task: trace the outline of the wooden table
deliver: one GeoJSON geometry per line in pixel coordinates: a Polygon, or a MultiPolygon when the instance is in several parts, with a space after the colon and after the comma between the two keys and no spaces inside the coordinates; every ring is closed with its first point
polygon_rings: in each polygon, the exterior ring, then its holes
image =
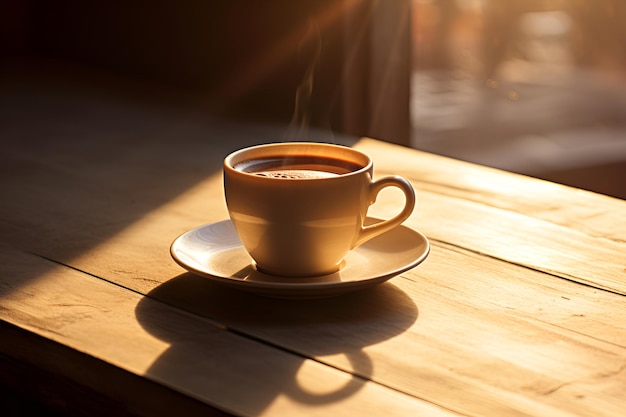
{"type": "MultiPolygon", "coordinates": [[[[27,401],[36,400],[52,408],[81,415],[396,416],[622,416],[626,414],[626,202],[587,192],[363,138],[352,145],[374,157],[377,176],[397,173],[409,179],[417,190],[418,206],[406,225],[424,233],[433,247],[425,263],[374,288],[333,298],[310,300],[279,300],[234,290],[186,272],[170,258],[169,246],[178,235],[194,227],[228,218],[222,192],[221,161],[230,150],[279,137],[264,126],[220,124],[189,108],[168,105],[169,101],[119,99],[122,93],[107,86],[107,92],[15,82],[2,90],[0,184],[0,382],[27,401]]],[[[400,198],[392,192],[382,195],[370,214],[379,217],[389,216],[400,198]]]]}

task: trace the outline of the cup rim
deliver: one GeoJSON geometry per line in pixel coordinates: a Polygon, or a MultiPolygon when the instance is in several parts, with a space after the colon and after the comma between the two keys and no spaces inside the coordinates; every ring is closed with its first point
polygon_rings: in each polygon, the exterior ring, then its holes
{"type": "Polygon", "coordinates": [[[304,155],[306,149],[310,155],[313,150],[314,156],[330,157],[323,153],[322,149],[334,149],[344,155],[351,155],[350,162],[357,164],[360,168],[335,177],[298,179],[301,181],[322,181],[335,180],[361,174],[361,173],[370,171],[373,166],[373,161],[369,156],[362,152],[347,146],[328,143],[314,142],[277,142],[255,145],[239,149],[226,156],[224,160],[224,169],[239,175],[243,175],[265,181],[289,181],[289,179],[270,177],[263,177],[239,170],[235,168],[237,164],[246,160],[251,159],[273,157],[285,155],[304,155]],[[289,149],[287,148],[297,149],[298,152],[281,152],[280,148],[289,149]]]}

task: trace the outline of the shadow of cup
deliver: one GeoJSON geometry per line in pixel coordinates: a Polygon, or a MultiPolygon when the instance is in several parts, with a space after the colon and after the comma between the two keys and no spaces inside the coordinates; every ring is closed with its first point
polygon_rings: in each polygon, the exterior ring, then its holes
{"type": "MultiPolygon", "coordinates": [[[[273,381],[280,381],[275,387],[268,387],[261,404],[258,395],[254,397],[256,412],[264,408],[279,394],[287,395],[296,401],[308,404],[321,404],[339,401],[356,393],[374,374],[375,361],[365,352],[365,348],[404,333],[418,318],[418,309],[408,295],[391,283],[385,283],[370,289],[331,298],[295,300],[267,298],[235,290],[190,273],[184,273],[155,288],[146,296],[207,319],[231,333],[286,352],[299,360],[284,363],[281,369],[272,369],[273,381]],[[297,378],[308,358],[323,363],[347,373],[347,379],[342,378],[338,386],[318,388],[306,386],[297,378]]],[[[172,343],[169,349],[153,364],[153,368],[168,366],[162,362],[184,354],[172,339],[173,329],[155,325],[145,304],[140,302],[135,311],[140,324],[156,337],[172,343]]]]}

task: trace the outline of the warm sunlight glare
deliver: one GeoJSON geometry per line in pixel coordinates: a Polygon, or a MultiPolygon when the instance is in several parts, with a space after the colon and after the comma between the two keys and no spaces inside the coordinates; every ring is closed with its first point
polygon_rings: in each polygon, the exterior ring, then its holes
{"type": "MultiPolygon", "coordinates": [[[[180,273],[180,269],[172,260],[166,270],[154,270],[155,276],[143,276],[140,271],[130,270],[127,265],[134,265],[133,258],[144,257],[153,252],[155,266],[162,263],[162,259],[169,256],[169,246],[173,240],[187,229],[201,224],[226,218],[227,214],[224,201],[209,201],[206,196],[221,194],[222,174],[215,174],[186,191],[173,200],[155,209],[104,242],[68,262],[76,271],[60,266],[47,269],[39,276],[25,284],[20,289],[3,298],[3,307],[20,309],[25,304],[37,302],[30,295],[31,289],[38,292],[39,305],[32,305],[35,310],[42,304],[39,298],[47,296],[46,286],[51,288],[49,294],[57,294],[59,286],[67,287],[62,302],[65,307],[45,309],[45,314],[60,314],[67,311],[66,316],[51,320],[63,328],[58,334],[73,336],[73,332],[81,332],[74,337],[74,342],[81,345],[86,352],[94,349],[99,340],[116,340],[116,334],[129,334],[129,321],[124,318],[136,316],[137,300],[120,294],[128,294],[128,290],[147,293],[159,283],[180,273]],[[94,286],[92,291],[100,294],[102,305],[110,306],[108,326],[102,326],[92,309],[98,308],[80,299],[83,292],[72,286],[75,280],[83,286],[94,286]],[[69,279],[68,275],[76,274],[80,279],[83,270],[89,271],[104,280],[123,283],[123,287],[109,286],[106,293],[99,290],[100,280],[69,279]],[[223,218],[207,218],[207,205],[224,205],[223,218]],[[144,249],[147,244],[158,240],[163,250],[156,252],[144,249]],[[93,326],[84,325],[88,320],[93,320],[93,326]],[[85,329],[95,334],[91,336],[84,334],[85,329]],[[163,221],[179,217],[180,221],[163,221]],[[121,251],[120,248],[129,248],[133,251],[121,251]],[[103,331],[111,334],[104,338],[103,331]],[[220,188],[219,192],[210,190],[220,188]],[[179,207],[186,207],[183,212],[179,207]]],[[[109,359],[121,366],[132,363],[135,368],[131,370],[140,374],[146,372],[171,344],[143,327],[139,321],[134,321],[133,340],[129,341],[142,349],[98,345],[96,349],[109,349],[109,359]]],[[[55,306],[56,300],[50,299],[44,304],[55,306]]],[[[54,340],[58,337],[54,331],[47,335],[54,340]]]]}

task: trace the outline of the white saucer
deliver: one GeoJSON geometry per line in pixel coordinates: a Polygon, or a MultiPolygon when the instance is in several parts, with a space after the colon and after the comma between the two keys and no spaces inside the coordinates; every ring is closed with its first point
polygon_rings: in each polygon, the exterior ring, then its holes
{"type": "Polygon", "coordinates": [[[178,237],[172,244],[170,250],[173,259],[181,266],[189,271],[225,285],[267,296],[283,298],[313,298],[333,296],[377,285],[420,264],[428,255],[430,248],[427,238],[422,234],[405,226],[399,226],[367,242],[353,250],[347,255],[340,271],[325,276],[288,278],[269,275],[256,270],[252,260],[243,247],[230,220],[219,222],[205,225],[192,229],[178,237]]]}

